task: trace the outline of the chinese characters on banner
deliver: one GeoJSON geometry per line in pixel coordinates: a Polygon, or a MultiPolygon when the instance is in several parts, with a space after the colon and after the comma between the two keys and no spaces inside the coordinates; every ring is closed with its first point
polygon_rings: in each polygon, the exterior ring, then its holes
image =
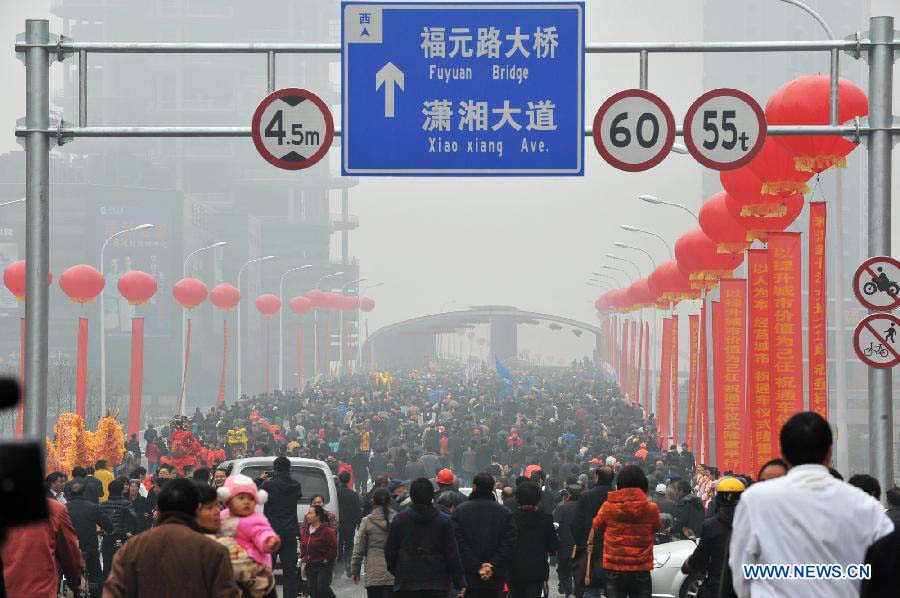
{"type": "MultiPolygon", "coordinates": [[[[650,413],[650,360],[649,351],[650,335],[649,322],[643,322],[643,340],[644,386],[644,418],[646,419],[650,413]]],[[[654,313],[652,317],[656,317],[654,313]]]]}
{"type": "Polygon", "coordinates": [[[670,408],[669,401],[671,364],[672,330],[672,318],[663,318],[662,346],[660,368],[660,382],[657,407],[657,423],[660,441],[660,449],[664,451],[669,447],[669,414],[670,408]]]}
{"type": "Polygon", "coordinates": [[[722,313],[722,342],[721,346],[723,379],[722,390],[722,412],[724,419],[722,426],[723,433],[721,457],[717,459],[718,466],[724,470],[745,471],[747,449],[744,431],[745,362],[746,300],[746,279],[722,279],[720,285],[720,301],[722,313]]]}
{"type": "Polygon", "coordinates": [[[699,431],[698,438],[699,450],[694,452],[699,458],[699,463],[709,463],[710,449],[708,390],[708,364],[707,325],[707,300],[704,300],[701,310],[700,327],[699,379],[698,400],[698,419],[699,431]]]}
{"type": "Polygon", "coordinates": [[[620,389],[623,394],[627,394],[629,389],[628,369],[629,365],[628,353],[629,349],[629,324],[628,320],[623,318],[622,325],[622,330],[621,359],[618,379],[620,389]]]}
{"type": "Polygon", "coordinates": [[[826,245],[826,204],[822,202],[810,202],[809,248],[808,271],[809,278],[808,285],[809,292],[808,319],[809,375],[809,410],[818,413],[827,419],[828,413],[826,344],[827,333],[826,265],[825,249],[826,245]]]}
{"type": "Polygon", "coordinates": [[[768,264],[767,249],[749,249],[748,254],[749,291],[748,302],[748,377],[747,398],[748,414],[751,425],[751,459],[749,471],[757,471],[774,455],[779,454],[779,447],[772,426],[771,380],[770,357],[770,310],[768,264]]]}
{"type": "Polygon", "coordinates": [[[695,437],[696,403],[698,386],[698,367],[699,317],[696,315],[689,315],[689,336],[690,340],[689,357],[688,413],[687,411],[687,417],[685,439],[690,451],[696,451],[697,445],[695,437]]]}
{"type": "Polygon", "coordinates": [[[671,361],[672,359],[671,372],[671,397],[672,429],[672,443],[677,445],[679,437],[679,422],[678,411],[680,394],[679,391],[679,368],[678,363],[679,359],[678,342],[678,316],[673,314],[672,318],[671,361]]]}
{"type": "Polygon", "coordinates": [[[632,354],[632,373],[631,377],[632,385],[631,399],[630,403],[640,405],[640,399],[639,394],[640,388],[640,371],[641,357],[640,353],[641,345],[639,334],[641,327],[639,320],[633,320],[631,330],[632,354]]]}
{"type": "Polygon", "coordinates": [[[768,258],[770,313],[770,354],[772,409],[771,429],[773,434],[771,454],[779,454],[777,433],[788,418],[803,409],[803,387],[801,289],[801,271],[800,232],[782,232],[768,234],[768,258]]]}

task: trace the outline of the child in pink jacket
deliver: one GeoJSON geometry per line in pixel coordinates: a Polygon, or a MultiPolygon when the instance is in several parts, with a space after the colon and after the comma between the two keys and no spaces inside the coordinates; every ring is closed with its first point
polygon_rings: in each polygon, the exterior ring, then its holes
{"type": "Polygon", "coordinates": [[[227,507],[221,513],[221,524],[220,535],[231,536],[247,553],[255,561],[271,569],[272,565],[271,553],[276,552],[280,546],[280,538],[273,530],[264,514],[255,511],[256,504],[265,504],[268,494],[263,490],[258,490],[253,480],[245,475],[237,474],[228,477],[223,486],[218,489],[219,497],[227,507]]]}

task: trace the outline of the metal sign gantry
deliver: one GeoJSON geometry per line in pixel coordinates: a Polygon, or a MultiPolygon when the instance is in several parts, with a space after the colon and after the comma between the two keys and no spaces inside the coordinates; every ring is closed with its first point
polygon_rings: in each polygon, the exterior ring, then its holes
{"type": "MultiPolygon", "coordinates": [[[[186,53],[266,54],[268,93],[275,90],[276,55],[282,53],[313,54],[341,54],[340,44],[282,43],[126,43],[78,42],[50,33],[48,20],[26,20],[26,32],[17,37],[15,48],[26,65],[26,117],[14,132],[24,143],[26,154],[26,253],[27,263],[25,365],[25,428],[28,436],[39,440],[46,436],[48,345],[48,288],[45,282],[49,269],[49,154],[54,140],[59,145],[80,137],[250,137],[252,127],[177,127],[88,126],[87,61],[89,53],[131,54],[186,53]],[[61,119],[51,124],[49,109],[49,67],[53,60],[63,61],[78,54],[79,113],[77,127],[61,119]]],[[[831,125],[767,127],[767,135],[840,135],[866,141],[868,157],[868,255],[891,255],[890,200],[892,149],[900,129],[894,122],[892,107],[893,62],[900,41],[891,16],[871,17],[869,31],[841,40],[807,41],[685,42],[585,44],[587,54],[638,54],[640,88],[647,89],[650,53],[680,53],[829,52],[831,59],[831,125]],[[844,125],[837,123],[837,90],[840,51],[869,63],[869,117],[844,125]]],[[[893,455],[892,370],[872,368],[869,373],[870,470],[885,488],[893,485],[893,455]]],[[[684,135],[679,126],[675,135],[684,135]]]]}

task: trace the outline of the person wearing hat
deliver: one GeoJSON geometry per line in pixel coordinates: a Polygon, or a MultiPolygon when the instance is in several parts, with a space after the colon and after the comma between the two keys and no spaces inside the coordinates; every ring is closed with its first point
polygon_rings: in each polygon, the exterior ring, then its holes
{"type": "Polygon", "coordinates": [[[572,567],[572,558],[575,542],[572,527],[575,517],[578,499],[582,491],[582,487],[577,484],[569,484],[562,490],[562,502],[553,510],[553,521],[558,524],[558,533],[560,544],[557,560],[558,586],[559,593],[569,597],[574,593],[574,585],[572,567]]]}
{"type": "Polygon", "coordinates": [[[467,500],[465,495],[458,491],[456,487],[454,473],[448,468],[444,468],[437,473],[436,480],[438,488],[435,494],[434,500],[436,504],[440,501],[449,508],[455,508],[467,500]]]}
{"type": "MultiPolygon", "coordinates": [[[[717,483],[715,499],[717,510],[715,517],[707,518],[703,524],[697,547],[689,558],[682,564],[682,572],[686,574],[701,575],[705,572],[706,576],[697,595],[701,598],[719,598],[722,576],[727,557],[728,544],[731,534],[734,513],[741,496],[745,489],[744,483],[735,477],[724,477],[717,483]]],[[[728,583],[724,589],[729,591],[730,596],[731,587],[728,583]]]]}
{"type": "Polygon", "coordinates": [[[667,486],[661,483],[656,485],[654,494],[651,496],[651,500],[657,505],[661,514],[670,514],[674,519],[676,508],[676,503],[667,496],[667,486]]]}

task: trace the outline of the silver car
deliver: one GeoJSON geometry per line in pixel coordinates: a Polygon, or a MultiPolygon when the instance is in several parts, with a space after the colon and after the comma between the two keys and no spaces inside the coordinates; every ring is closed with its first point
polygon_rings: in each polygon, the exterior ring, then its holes
{"type": "Polygon", "coordinates": [[[651,572],[652,586],[652,597],[657,598],[696,598],[700,585],[706,574],[693,574],[687,575],[681,572],[682,565],[694,551],[697,544],[691,540],[677,540],[660,544],[654,545],[654,568],[651,572]]]}

